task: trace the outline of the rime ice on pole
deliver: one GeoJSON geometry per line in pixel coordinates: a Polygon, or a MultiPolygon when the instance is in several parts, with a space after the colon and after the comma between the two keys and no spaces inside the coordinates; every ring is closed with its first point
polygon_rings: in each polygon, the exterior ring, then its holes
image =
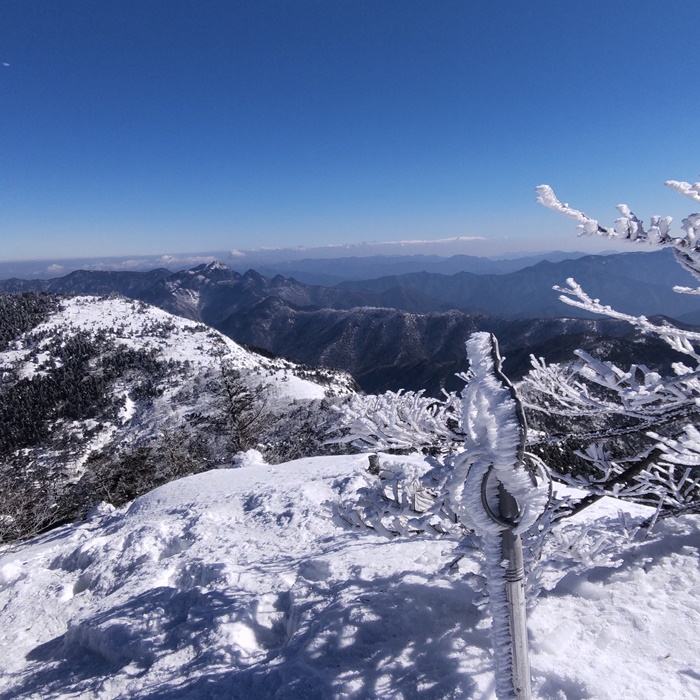
{"type": "Polygon", "coordinates": [[[548,497],[545,489],[538,488],[537,480],[523,465],[526,435],[526,423],[522,408],[512,385],[502,372],[497,340],[489,333],[474,333],[467,342],[467,352],[471,365],[471,378],[462,393],[462,429],[465,434],[465,450],[454,459],[454,470],[448,483],[452,501],[464,522],[470,522],[482,539],[491,614],[497,697],[501,700],[527,700],[531,699],[530,672],[526,621],[523,552],[520,534],[534,524],[543,511],[548,497]]]}
{"type": "Polygon", "coordinates": [[[471,524],[478,533],[498,533],[503,529],[490,519],[481,502],[481,483],[491,467],[494,473],[490,483],[500,482],[517,501],[522,512],[516,532],[527,530],[538,518],[546,503],[547,495],[542,489],[534,488],[532,476],[521,464],[525,438],[525,426],[510,387],[497,377],[496,370],[500,374],[493,352],[494,337],[489,333],[473,333],[467,342],[467,354],[470,360],[472,377],[462,392],[462,429],[466,434],[464,451],[456,457],[449,487],[452,504],[459,509],[460,518],[471,524]]]}

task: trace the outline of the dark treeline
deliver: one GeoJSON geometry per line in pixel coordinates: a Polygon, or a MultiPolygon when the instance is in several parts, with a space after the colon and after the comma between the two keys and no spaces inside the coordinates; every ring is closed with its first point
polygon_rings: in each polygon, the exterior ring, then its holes
{"type": "Polygon", "coordinates": [[[5,350],[12,341],[20,335],[34,328],[48,318],[51,313],[57,310],[60,304],[59,297],[46,293],[27,292],[22,294],[12,294],[0,293],[0,351],[5,350]]]}
{"type": "Polygon", "coordinates": [[[5,372],[0,389],[0,424],[4,427],[0,433],[0,459],[11,460],[14,452],[35,445],[50,438],[52,432],[65,422],[92,420],[98,421],[115,420],[124,400],[114,390],[114,383],[127,373],[139,373],[139,378],[134,387],[134,398],[147,399],[157,395],[159,381],[168,372],[168,364],[156,359],[155,352],[114,346],[100,333],[94,335],[83,331],[64,333],[56,329],[44,347],[50,352],[50,361],[38,367],[32,378],[18,376],[17,372],[5,372]]]}

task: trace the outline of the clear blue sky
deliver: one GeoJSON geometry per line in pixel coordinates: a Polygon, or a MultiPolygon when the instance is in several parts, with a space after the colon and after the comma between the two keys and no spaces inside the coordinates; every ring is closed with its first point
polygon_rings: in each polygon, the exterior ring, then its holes
{"type": "Polygon", "coordinates": [[[463,236],[510,237],[514,249],[542,248],[540,234],[558,234],[561,248],[576,246],[573,224],[534,204],[534,187],[546,181],[571,204],[611,223],[616,203],[626,200],[640,214],[688,214],[694,206],[662,188],[664,179],[696,180],[700,171],[700,80],[696,53],[700,3],[664,1],[334,0],[4,0],[0,5],[0,260],[69,256],[120,255],[463,236]]]}

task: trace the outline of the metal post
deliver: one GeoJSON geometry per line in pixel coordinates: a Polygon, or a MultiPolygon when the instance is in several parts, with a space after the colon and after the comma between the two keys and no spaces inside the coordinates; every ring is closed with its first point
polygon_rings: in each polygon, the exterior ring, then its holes
{"type": "MultiPolygon", "coordinates": [[[[523,549],[520,534],[515,534],[513,528],[506,528],[501,532],[503,561],[507,562],[505,574],[505,583],[509,612],[509,622],[511,637],[511,652],[513,689],[516,700],[531,700],[531,678],[528,646],[526,612],[523,549]]],[[[504,520],[517,521],[519,513],[517,501],[499,484],[499,504],[501,516],[504,520]]]]}

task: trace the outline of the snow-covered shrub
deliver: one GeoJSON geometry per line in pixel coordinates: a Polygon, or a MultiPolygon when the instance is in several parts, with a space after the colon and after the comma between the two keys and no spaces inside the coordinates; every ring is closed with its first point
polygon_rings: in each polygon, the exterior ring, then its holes
{"type": "Polygon", "coordinates": [[[425,463],[415,464],[409,461],[387,458],[378,461],[377,470],[372,469],[365,477],[365,485],[357,490],[357,496],[339,504],[339,516],[349,524],[356,527],[368,527],[388,536],[427,533],[440,536],[446,534],[462,537],[468,534],[469,529],[459,521],[451,506],[446,485],[451,470],[444,460],[433,460],[431,468],[425,469],[425,463]]]}
{"type": "MultiPolygon", "coordinates": [[[[533,368],[524,383],[530,409],[569,419],[570,427],[576,419],[589,416],[598,419],[599,429],[582,436],[586,444],[577,454],[591,465],[590,473],[576,482],[594,491],[592,498],[604,494],[657,505],[662,515],[697,509],[700,502],[700,434],[695,427],[700,409],[700,332],[671,324],[668,320],[654,321],[620,312],[589,296],[574,279],[568,279],[565,286],[557,287],[562,301],[577,308],[627,322],[643,333],[660,339],[671,349],[685,356],[687,361],[673,364],[671,375],[665,376],[643,365],[636,364],[623,368],[578,350],[576,363],[565,368],[533,358],[533,368]]],[[[678,234],[671,233],[671,217],[653,216],[648,227],[625,204],[617,205],[620,216],[612,227],[603,226],[596,220],[558,200],[550,186],[544,185],[537,188],[539,202],[548,208],[577,220],[582,235],[596,235],[642,245],[671,248],[678,263],[700,281],[700,214],[694,213],[685,218],[678,234]]],[[[665,185],[700,203],[700,183],[669,181],[665,185]]],[[[700,288],[673,287],[679,293],[700,294],[700,288]]]]}
{"type": "Polygon", "coordinates": [[[352,395],[342,404],[337,407],[338,419],[330,426],[328,443],[351,445],[361,451],[373,451],[402,452],[421,451],[427,454],[446,454],[452,452],[456,446],[463,442],[464,437],[459,428],[459,399],[454,393],[448,394],[441,400],[424,396],[423,392],[401,391],[395,392],[389,391],[380,395],[352,395]]]}
{"type": "Polygon", "coordinates": [[[157,487],[179,478],[207,470],[217,466],[216,461],[217,456],[207,439],[193,431],[181,428],[176,431],[165,430],[150,444],[128,446],[114,453],[105,451],[93,453],[87,461],[85,474],[71,490],[75,495],[75,506],[78,516],[83,515],[90,508],[101,502],[107,502],[114,506],[119,506],[157,487]]]}
{"type": "Polygon", "coordinates": [[[31,537],[70,519],[73,514],[71,488],[44,470],[33,470],[30,466],[16,464],[14,469],[0,468],[0,544],[31,537]]]}
{"type": "Polygon", "coordinates": [[[211,419],[211,424],[218,430],[227,434],[230,451],[234,453],[254,448],[258,445],[260,433],[269,421],[268,410],[264,386],[260,385],[253,386],[245,379],[241,370],[235,367],[223,357],[220,362],[220,375],[211,387],[217,396],[215,415],[211,419]]]}
{"type": "Polygon", "coordinates": [[[339,399],[293,400],[285,411],[271,413],[266,424],[262,429],[259,436],[259,448],[268,464],[276,464],[306,457],[335,454],[346,454],[350,451],[347,444],[327,442],[327,433],[329,426],[337,420],[336,406],[339,399]]]}

